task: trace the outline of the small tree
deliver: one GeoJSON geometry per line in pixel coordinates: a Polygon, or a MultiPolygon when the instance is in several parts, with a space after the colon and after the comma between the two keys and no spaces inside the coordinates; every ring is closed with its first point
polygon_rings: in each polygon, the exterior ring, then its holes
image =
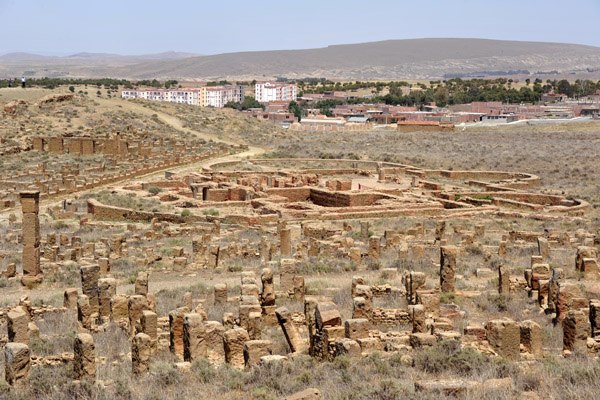
{"type": "Polygon", "coordinates": [[[70,92],[73,93],[75,92],[75,88],[74,86],[70,86],[69,89],[70,92]]]}
{"type": "Polygon", "coordinates": [[[228,101],[224,106],[226,108],[230,108],[238,110],[240,108],[240,104],[232,101],[228,101]]]}
{"type": "Polygon", "coordinates": [[[302,108],[294,101],[292,101],[289,103],[288,110],[289,112],[293,113],[298,120],[299,121],[301,121],[302,116],[303,112],[302,108]]]}
{"type": "Polygon", "coordinates": [[[242,110],[246,110],[252,108],[260,108],[265,109],[265,106],[259,102],[253,97],[251,96],[246,96],[240,106],[242,110]]]}

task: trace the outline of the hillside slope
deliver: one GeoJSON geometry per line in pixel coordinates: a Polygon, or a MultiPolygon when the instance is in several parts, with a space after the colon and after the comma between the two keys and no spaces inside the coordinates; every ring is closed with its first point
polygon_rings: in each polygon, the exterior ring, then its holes
{"type": "Polygon", "coordinates": [[[175,59],[138,60],[138,62],[123,64],[114,59],[104,63],[100,57],[62,59],[29,60],[25,63],[0,61],[0,72],[6,71],[18,75],[23,71],[29,71],[32,76],[109,77],[136,79],[177,79],[181,80],[271,78],[281,76],[292,78],[305,77],[321,77],[351,79],[436,79],[457,76],[488,76],[514,74],[520,71],[526,71],[533,74],[541,74],[556,71],[562,74],[600,72],[600,47],[558,43],[507,41],[479,39],[430,38],[426,39],[392,40],[377,42],[329,46],[324,48],[297,50],[280,50],[231,53],[175,59]]]}

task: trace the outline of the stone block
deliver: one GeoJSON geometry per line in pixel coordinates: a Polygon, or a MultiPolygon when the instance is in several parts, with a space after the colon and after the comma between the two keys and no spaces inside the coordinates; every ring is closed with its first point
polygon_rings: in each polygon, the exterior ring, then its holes
{"type": "Polygon", "coordinates": [[[249,340],[244,343],[243,348],[245,366],[249,368],[260,364],[261,357],[271,355],[272,351],[273,343],[269,340],[249,340]]]}
{"type": "Polygon", "coordinates": [[[486,325],[486,334],[488,342],[497,354],[509,360],[518,360],[520,356],[520,329],[519,324],[512,320],[506,319],[500,320],[490,320],[486,325]]]}

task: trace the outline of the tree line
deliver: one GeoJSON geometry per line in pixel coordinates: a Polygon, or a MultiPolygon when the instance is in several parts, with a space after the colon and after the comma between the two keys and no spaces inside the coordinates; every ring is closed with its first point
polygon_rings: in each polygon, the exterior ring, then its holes
{"type": "MultiPolygon", "coordinates": [[[[489,79],[465,79],[457,78],[440,81],[432,81],[428,83],[409,83],[405,81],[377,82],[334,82],[324,79],[313,78],[309,80],[298,80],[294,82],[299,88],[300,95],[322,93],[332,91],[345,91],[370,90],[370,96],[345,99],[342,104],[371,103],[384,103],[392,105],[414,106],[418,107],[433,102],[440,106],[470,103],[474,101],[501,101],[507,103],[532,103],[539,102],[544,93],[562,93],[571,98],[577,98],[594,93],[600,89],[600,81],[583,80],[579,79],[574,82],[566,80],[548,80],[544,82],[538,78],[532,82],[529,78],[524,80],[525,85],[519,85],[519,80],[503,78],[489,79]],[[383,89],[388,89],[388,94],[382,94],[383,89]]],[[[318,102],[316,106],[323,114],[327,115],[334,104],[318,102]]]]}
{"type": "MultiPolygon", "coordinates": [[[[94,86],[99,89],[104,88],[106,89],[117,90],[121,87],[127,89],[132,89],[140,87],[166,88],[177,87],[179,83],[177,80],[158,81],[157,79],[149,80],[130,81],[125,79],[101,78],[78,79],[56,78],[26,78],[26,87],[41,87],[51,89],[62,86],[70,86],[77,85],[94,86]]],[[[13,88],[21,84],[21,77],[16,78],[11,78],[13,82],[13,88]]],[[[4,79],[0,81],[0,87],[8,87],[8,79],[4,79]]]]}

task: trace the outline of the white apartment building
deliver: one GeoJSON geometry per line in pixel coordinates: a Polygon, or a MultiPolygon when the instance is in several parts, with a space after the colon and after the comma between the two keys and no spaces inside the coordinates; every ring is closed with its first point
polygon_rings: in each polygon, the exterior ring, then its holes
{"type": "Polygon", "coordinates": [[[200,104],[202,106],[210,106],[218,108],[224,107],[226,103],[231,102],[241,103],[245,99],[245,94],[243,86],[237,85],[228,85],[226,86],[203,87],[201,95],[200,104]]]}
{"type": "Polygon", "coordinates": [[[296,101],[297,97],[297,86],[283,83],[272,83],[267,82],[263,83],[257,83],[255,86],[255,97],[258,102],[265,103],[275,101],[296,101]]]}
{"type": "Polygon", "coordinates": [[[162,101],[189,104],[200,106],[210,106],[218,108],[222,108],[228,101],[241,102],[245,99],[243,86],[224,86],[206,87],[190,89],[158,89],[136,90],[122,90],[122,98],[129,99],[138,98],[153,101],[162,101]]]}
{"type": "Polygon", "coordinates": [[[137,90],[122,90],[122,97],[125,99],[137,98],[154,101],[163,101],[196,105],[200,105],[199,101],[201,92],[201,88],[197,89],[159,89],[137,90]]]}

